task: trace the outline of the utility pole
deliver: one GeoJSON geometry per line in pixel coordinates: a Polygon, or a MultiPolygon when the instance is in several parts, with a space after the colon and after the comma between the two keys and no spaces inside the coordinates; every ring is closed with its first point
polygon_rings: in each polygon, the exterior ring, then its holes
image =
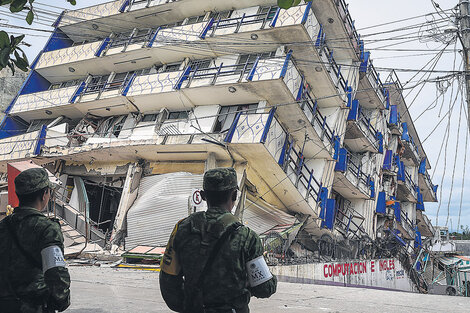
{"type": "MultiPolygon", "coordinates": [[[[459,28],[457,33],[463,47],[465,66],[465,75],[466,93],[467,111],[470,112],[470,62],[469,58],[470,42],[470,16],[469,14],[470,10],[469,6],[470,4],[470,0],[459,0],[459,28]]],[[[468,130],[470,133],[470,114],[468,113],[468,118],[467,122],[468,124],[468,130]]]]}

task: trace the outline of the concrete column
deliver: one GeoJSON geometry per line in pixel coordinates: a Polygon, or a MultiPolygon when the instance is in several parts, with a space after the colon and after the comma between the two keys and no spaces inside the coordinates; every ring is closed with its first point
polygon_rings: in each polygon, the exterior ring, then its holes
{"type": "Polygon", "coordinates": [[[142,167],[139,163],[134,163],[129,165],[126,178],[123,189],[118,209],[114,223],[110,243],[111,241],[111,249],[116,250],[119,246],[122,241],[127,226],[126,221],[127,212],[134,202],[137,197],[138,191],[139,186],[142,175],[142,167]]]}
{"type": "Polygon", "coordinates": [[[208,152],[207,158],[205,162],[205,171],[210,170],[208,169],[213,169],[217,167],[217,162],[215,153],[211,152],[209,154],[208,152]]]}

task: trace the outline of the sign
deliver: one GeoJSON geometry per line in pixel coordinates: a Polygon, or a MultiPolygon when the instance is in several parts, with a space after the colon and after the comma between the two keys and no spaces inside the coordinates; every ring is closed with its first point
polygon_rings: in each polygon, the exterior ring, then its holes
{"type": "Polygon", "coordinates": [[[189,200],[190,209],[190,213],[193,213],[199,211],[205,211],[206,209],[206,205],[205,201],[203,201],[200,190],[196,189],[193,189],[189,200]]]}

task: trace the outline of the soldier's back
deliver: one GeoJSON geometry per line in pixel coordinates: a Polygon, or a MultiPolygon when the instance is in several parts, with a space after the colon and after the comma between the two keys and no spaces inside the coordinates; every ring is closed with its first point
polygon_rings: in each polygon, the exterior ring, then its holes
{"type": "MultiPolygon", "coordinates": [[[[215,254],[210,267],[201,279],[205,308],[230,309],[246,309],[251,297],[251,293],[247,286],[247,275],[245,265],[253,256],[262,254],[262,247],[259,243],[259,238],[252,230],[240,224],[230,235],[215,254]]],[[[180,222],[175,237],[174,245],[185,279],[185,284],[196,284],[205,262],[221,235],[227,229],[220,226],[219,220],[223,213],[217,212],[198,212],[180,222]],[[208,239],[209,245],[201,244],[205,235],[208,239]]]]}

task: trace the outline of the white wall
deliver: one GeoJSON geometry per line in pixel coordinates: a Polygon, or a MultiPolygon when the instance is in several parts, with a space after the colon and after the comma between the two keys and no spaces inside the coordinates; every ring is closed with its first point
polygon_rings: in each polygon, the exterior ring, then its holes
{"type": "Polygon", "coordinates": [[[357,260],[328,263],[319,263],[270,267],[271,272],[277,276],[280,281],[298,282],[320,284],[357,287],[366,287],[405,291],[416,291],[414,286],[401,265],[398,259],[383,259],[381,260],[357,260]]]}

